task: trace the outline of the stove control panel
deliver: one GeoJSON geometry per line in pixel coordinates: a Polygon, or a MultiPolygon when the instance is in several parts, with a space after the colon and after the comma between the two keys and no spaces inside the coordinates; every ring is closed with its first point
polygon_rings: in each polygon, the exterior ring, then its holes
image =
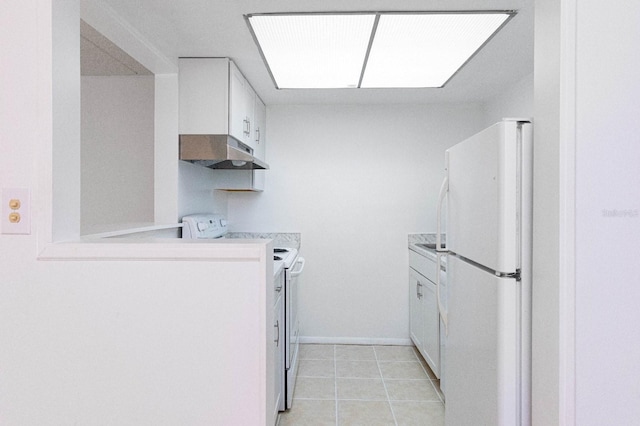
{"type": "Polygon", "coordinates": [[[195,214],[193,215],[184,216],[182,219],[183,226],[182,231],[182,239],[213,239],[223,237],[227,232],[227,220],[223,215],[217,214],[195,214]]]}

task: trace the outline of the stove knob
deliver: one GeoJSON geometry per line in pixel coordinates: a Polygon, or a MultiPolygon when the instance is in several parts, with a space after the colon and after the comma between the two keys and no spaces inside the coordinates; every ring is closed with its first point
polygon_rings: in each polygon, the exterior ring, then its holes
{"type": "Polygon", "coordinates": [[[223,219],[220,220],[220,224],[222,227],[226,227],[227,225],[227,220],[223,219]]]}

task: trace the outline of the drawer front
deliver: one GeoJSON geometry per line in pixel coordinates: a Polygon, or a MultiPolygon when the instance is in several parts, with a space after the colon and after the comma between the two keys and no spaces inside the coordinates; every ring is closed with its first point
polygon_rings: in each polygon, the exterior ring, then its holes
{"type": "Polygon", "coordinates": [[[410,267],[414,269],[434,283],[436,282],[436,270],[437,266],[435,261],[431,259],[421,255],[409,249],[409,263],[410,267]]]}

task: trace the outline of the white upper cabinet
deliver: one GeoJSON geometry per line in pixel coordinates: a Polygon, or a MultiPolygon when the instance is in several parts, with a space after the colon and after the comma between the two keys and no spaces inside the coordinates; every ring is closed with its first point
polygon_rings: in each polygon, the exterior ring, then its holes
{"type": "MultiPolygon", "coordinates": [[[[229,82],[230,86],[229,93],[229,133],[237,139],[254,149],[254,156],[256,147],[253,135],[255,126],[254,111],[255,100],[257,97],[254,91],[250,85],[233,62],[229,61],[229,82]]],[[[256,157],[263,159],[261,156],[256,157]]]]}
{"type": "Polygon", "coordinates": [[[255,124],[253,128],[253,136],[255,147],[254,155],[263,160],[265,159],[266,124],[266,106],[258,96],[255,96],[254,111],[254,120],[255,124]]]}
{"type": "Polygon", "coordinates": [[[179,134],[228,134],[254,150],[254,156],[264,161],[264,137],[258,145],[256,134],[264,135],[264,105],[248,82],[233,62],[227,58],[179,58],[179,97],[180,101],[179,134]],[[255,117],[256,104],[262,107],[260,118],[255,117]]]}
{"type": "MultiPolygon", "coordinates": [[[[257,95],[255,98],[254,110],[255,124],[253,131],[254,141],[254,156],[266,162],[266,106],[257,95]]],[[[266,170],[253,170],[253,183],[255,190],[264,190],[265,186],[265,178],[266,170]]]]}
{"type": "Polygon", "coordinates": [[[229,60],[224,58],[180,58],[179,63],[179,134],[229,134],[229,60]]]}

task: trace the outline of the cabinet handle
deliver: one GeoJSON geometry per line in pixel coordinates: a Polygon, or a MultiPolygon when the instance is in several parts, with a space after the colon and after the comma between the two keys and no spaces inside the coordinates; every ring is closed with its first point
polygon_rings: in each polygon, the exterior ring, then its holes
{"type": "Polygon", "coordinates": [[[280,285],[276,287],[275,290],[276,292],[280,292],[282,288],[282,285],[280,285]]]}
{"type": "Polygon", "coordinates": [[[260,141],[260,130],[258,127],[255,132],[256,132],[256,138],[255,140],[258,144],[260,141]]]}
{"type": "Polygon", "coordinates": [[[422,285],[418,280],[416,288],[417,295],[417,298],[420,299],[424,296],[423,295],[420,291],[420,289],[422,286],[422,285]]]}
{"type": "Polygon", "coordinates": [[[279,346],[279,339],[280,335],[279,328],[279,321],[276,321],[276,323],[274,326],[275,329],[276,327],[276,337],[274,340],[274,341],[276,344],[276,346],[279,346]]]}
{"type": "Polygon", "coordinates": [[[245,136],[248,132],[248,119],[246,116],[243,120],[243,134],[245,134],[245,136]]]}

